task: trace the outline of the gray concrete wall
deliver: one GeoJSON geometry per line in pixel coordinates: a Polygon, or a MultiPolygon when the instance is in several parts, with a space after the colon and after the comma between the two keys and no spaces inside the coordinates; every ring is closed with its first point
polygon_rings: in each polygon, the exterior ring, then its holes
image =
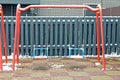
{"type": "Polygon", "coordinates": [[[103,8],[107,8],[116,7],[120,6],[120,0],[103,0],[103,8]]]}
{"type": "Polygon", "coordinates": [[[0,4],[40,4],[40,0],[0,0],[0,4]]]}
{"type": "MultiPolygon", "coordinates": [[[[90,4],[94,5],[95,4],[101,4],[102,2],[103,8],[107,8],[112,7],[120,6],[120,0],[103,0],[101,3],[101,0],[40,0],[40,4],[43,5],[72,5],[70,4],[75,5],[90,4]]],[[[83,9],[40,9],[39,15],[44,16],[83,16],[84,14],[84,13],[83,9]]]]}

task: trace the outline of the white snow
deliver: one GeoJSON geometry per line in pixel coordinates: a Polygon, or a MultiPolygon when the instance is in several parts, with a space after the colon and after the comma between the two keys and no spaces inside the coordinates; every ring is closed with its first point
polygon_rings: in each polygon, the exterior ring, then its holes
{"type": "MultiPolygon", "coordinates": [[[[3,63],[3,71],[12,71],[12,63],[3,63]]],[[[15,64],[15,70],[20,69],[16,67],[19,65],[21,65],[21,63],[17,64],[15,64]]]]}
{"type": "Polygon", "coordinates": [[[83,58],[83,56],[77,55],[78,56],[74,55],[76,56],[72,55],[69,57],[74,58],[83,58]]]}
{"type": "Polygon", "coordinates": [[[95,63],[96,66],[100,65],[102,65],[98,62],[95,63]]]}
{"type": "Polygon", "coordinates": [[[52,65],[51,67],[56,69],[64,67],[64,65],[56,64],[52,65]]]}
{"type": "Polygon", "coordinates": [[[33,58],[47,58],[47,56],[36,56],[33,58]]]}
{"type": "Polygon", "coordinates": [[[3,71],[12,71],[12,68],[7,65],[3,66],[3,71]]]}
{"type": "MultiPolygon", "coordinates": [[[[19,54],[19,59],[30,58],[31,58],[31,56],[25,55],[24,56],[20,55],[19,54]]],[[[13,55],[9,55],[11,56],[8,56],[8,59],[13,59],[13,55]]],[[[5,56],[2,56],[2,59],[5,60],[5,56]]]]}
{"type": "MultiPolygon", "coordinates": [[[[109,71],[113,69],[114,68],[106,68],[107,71],[109,71]]],[[[104,69],[105,68],[100,69],[103,71],[104,69]]]]}

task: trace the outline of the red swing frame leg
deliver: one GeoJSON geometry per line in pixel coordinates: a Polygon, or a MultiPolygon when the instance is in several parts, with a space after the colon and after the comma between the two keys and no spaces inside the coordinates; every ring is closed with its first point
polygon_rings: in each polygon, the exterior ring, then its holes
{"type": "Polygon", "coordinates": [[[102,13],[102,9],[101,6],[98,6],[100,10],[99,9],[100,13],[100,29],[101,33],[102,45],[102,60],[103,68],[104,72],[106,69],[106,65],[105,52],[105,48],[104,37],[104,33],[103,20],[102,15],[103,17],[102,13]]]}
{"type": "Polygon", "coordinates": [[[19,10],[20,5],[18,5],[17,8],[16,14],[16,18],[15,31],[15,35],[14,33],[15,37],[14,44],[13,57],[12,68],[14,72],[15,69],[15,63],[17,63],[18,65],[19,61],[19,51],[20,37],[20,18],[21,12],[19,10]]]}
{"type": "Polygon", "coordinates": [[[0,71],[4,70],[3,69],[2,64],[2,40],[3,38],[3,43],[4,47],[3,45],[4,50],[5,60],[6,63],[8,63],[8,52],[6,40],[6,35],[4,23],[4,15],[2,7],[2,5],[0,5],[0,12],[1,18],[1,22],[0,35],[0,71]]]}
{"type": "Polygon", "coordinates": [[[4,46],[3,45],[4,49],[5,59],[6,63],[8,63],[8,56],[7,58],[8,54],[7,44],[6,41],[7,43],[6,39],[6,35],[4,23],[4,15],[3,10],[1,5],[0,4],[0,9],[1,21],[2,25],[1,26],[2,31],[1,32],[1,41],[3,36],[3,40],[4,46]]]}
{"type": "Polygon", "coordinates": [[[98,15],[99,17],[99,12],[96,12],[96,31],[97,37],[96,35],[97,39],[96,37],[97,41],[97,48],[98,60],[99,64],[100,62],[100,33],[99,29],[100,31],[99,26],[98,20],[99,21],[98,15]]]}
{"type": "Polygon", "coordinates": [[[2,41],[1,34],[1,30],[0,32],[0,71],[4,70],[3,69],[2,64],[2,41]]]}

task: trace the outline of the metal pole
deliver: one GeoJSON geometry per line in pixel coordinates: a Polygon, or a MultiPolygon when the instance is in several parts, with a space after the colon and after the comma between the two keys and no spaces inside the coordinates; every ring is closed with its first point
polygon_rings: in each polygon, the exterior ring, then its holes
{"type": "MultiPolygon", "coordinates": [[[[19,13],[19,9],[18,11],[19,4],[17,7],[16,14],[16,18],[15,31],[14,36],[15,34],[14,41],[14,46],[13,55],[13,59],[12,68],[14,72],[15,68],[15,62],[17,62],[16,59],[17,57],[18,58],[18,56],[17,54],[20,54],[16,52],[20,52],[18,51],[19,43],[18,45],[19,42],[18,37],[20,40],[19,36],[20,34],[19,30],[19,26],[17,26],[21,24],[20,23],[18,20],[20,16],[19,13]]],[[[17,60],[18,60],[18,59],[17,59],[17,60]]]]}
{"type": "Polygon", "coordinates": [[[98,21],[99,17],[98,19],[99,12],[96,12],[96,32],[97,36],[96,34],[97,40],[97,49],[98,61],[100,64],[100,31],[98,23],[98,21]]]}
{"type": "Polygon", "coordinates": [[[102,58],[103,56],[102,60],[103,64],[103,69],[106,70],[106,64],[105,53],[105,49],[104,36],[104,30],[103,23],[102,19],[103,21],[102,16],[102,9],[100,5],[99,4],[100,14],[100,28],[101,32],[102,44],[102,58]]]}
{"type": "Polygon", "coordinates": [[[2,64],[2,43],[1,32],[1,28],[0,30],[0,71],[4,70],[3,69],[2,64]]]}
{"type": "Polygon", "coordinates": [[[2,34],[3,36],[4,48],[5,59],[6,63],[8,63],[8,59],[7,55],[8,57],[8,52],[6,40],[6,35],[4,23],[4,18],[2,6],[0,4],[0,8],[1,20],[2,25],[1,28],[2,32],[1,30],[1,40],[2,38],[2,34]]]}
{"type": "Polygon", "coordinates": [[[19,50],[20,52],[19,48],[20,38],[20,17],[21,13],[22,12],[18,11],[18,21],[17,19],[18,23],[17,25],[18,29],[18,39],[17,48],[17,52],[16,56],[17,54],[17,59],[16,63],[18,64],[19,62],[19,50]]]}

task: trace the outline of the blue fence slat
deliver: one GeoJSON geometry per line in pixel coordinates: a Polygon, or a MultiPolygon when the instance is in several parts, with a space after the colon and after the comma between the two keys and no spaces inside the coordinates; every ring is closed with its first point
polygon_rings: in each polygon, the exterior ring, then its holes
{"type": "MultiPolygon", "coordinates": [[[[39,22],[38,18],[35,18],[36,22],[35,23],[35,47],[38,48],[39,47],[38,44],[38,31],[39,33],[38,28],[39,27],[38,24],[39,23],[38,20],[39,22]]],[[[36,51],[36,55],[39,55],[39,51],[36,51]]]]}
{"type": "Polygon", "coordinates": [[[62,50],[63,38],[63,23],[61,18],[60,20],[60,52],[59,56],[62,56],[62,51],[64,50],[62,50]]]}
{"type": "Polygon", "coordinates": [[[29,55],[28,48],[28,18],[26,16],[25,21],[25,45],[26,43],[25,49],[26,47],[25,52],[26,50],[25,55],[29,55]]]}
{"type": "Polygon", "coordinates": [[[21,55],[24,55],[24,47],[23,49],[24,45],[24,25],[22,24],[24,24],[23,20],[24,20],[22,16],[21,21],[21,39],[20,37],[21,41],[20,39],[21,43],[21,55]]]}
{"type": "Polygon", "coordinates": [[[105,51],[106,49],[105,55],[107,52],[107,44],[106,46],[107,42],[107,31],[108,25],[107,27],[108,24],[106,22],[106,18],[104,18],[104,23],[103,21],[104,25],[103,24],[104,28],[104,35],[105,47],[105,51]]]}
{"type": "Polygon", "coordinates": [[[65,27],[64,25],[65,29],[64,27],[65,31],[64,29],[65,33],[64,31],[65,34],[64,38],[65,36],[64,40],[65,38],[65,50],[64,48],[65,52],[64,50],[64,56],[67,56],[67,44],[68,40],[67,42],[68,39],[67,34],[67,27],[68,29],[67,23],[67,19],[65,17],[65,27]]]}
{"type": "Polygon", "coordinates": [[[40,18],[40,44],[42,49],[43,45],[43,26],[44,28],[43,24],[43,20],[44,19],[40,18]]]}
{"type": "Polygon", "coordinates": [[[95,19],[91,19],[93,30],[93,43],[92,41],[93,45],[93,51],[92,55],[96,55],[96,25],[95,21],[96,23],[95,19]]]}
{"type": "Polygon", "coordinates": [[[9,28],[8,21],[8,17],[6,17],[6,23],[5,21],[6,31],[6,38],[8,51],[8,56],[9,54],[9,28]]]}
{"type": "Polygon", "coordinates": [[[120,55],[120,17],[118,18],[117,31],[117,55],[120,55]]]}
{"type": "Polygon", "coordinates": [[[10,34],[11,38],[11,52],[13,52],[13,47],[14,35],[14,25],[15,27],[14,22],[14,17],[11,17],[11,36],[10,34]]]}
{"type": "Polygon", "coordinates": [[[83,31],[82,20],[81,17],[78,22],[79,22],[79,26],[78,24],[79,28],[78,38],[80,38],[78,40],[80,41],[78,41],[80,49],[82,46],[82,44],[83,40],[82,42],[83,38],[83,33],[82,35],[83,31]]]}
{"type": "Polygon", "coordinates": [[[87,54],[87,46],[86,48],[87,40],[87,27],[88,29],[87,24],[86,18],[84,18],[84,51],[86,56],[87,54]]]}
{"type": "Polygon", "coordinates": [[[88,47],[89,45],[88,50],[88,55],[91,55],[91,45],[92,37],[91,39],[92,33],[92,28],[90,19],[87,20],[89,21],[88,24],[89,24],[88,29],[89,29],[88,32],[88,47]]]}
{"type": "Polygon", "coordinates": [[[48,26],[49,28],[48,22],[48,18],[46,18],[45,25],[45,36],[44,34],[45,38],[45,46],[47,49],[48,45],[48,26]]]}
{"type": "MultiPolygon", "coordinates": [[[[70,18],[70,29],[69,36],[70,34],[69,39],[69,47],[72,47],[72,43],[73,39],[72,32],[73,29],[72,24],[72,18],[70,18]]],[[[71,50],[71,52],[72,52],[72,51],[71,50]]]]}
{"type": "Polygon", "coordinates": [[[111,18],[112,24],[112,52],[115,52],[115,35],[116,37],[115,32],[116,28],[115,23],[115,18],[113,18],[112,20],[111,18]]]}
{"type": "Polygon", "coordinates": [[[108,20],[108,36],[107,34],[108,38],[107,36],[108,40],[108,54],[112,53],[111,52],[111,46],[110,48],[111,39],[111,26],[110,17],[108,20]]]}
{"type": "Polygon", "coordinates": [[[78,20],[79,19],[75,18],[74,23],[75,30],[74,31],[74,43],[76,49],[78,46],[78,20]]]}
{"type": "Polygon", "coordinates": [[[58,46],[57,48],[58,40],[58,23],[56,18],[55,20],[55,39],[54,37],[55,41],[55,56],[59,55],[58,54],[58,46]]]}
{"type": "Polygon", "coordinates": [[[52,56],[53,52],[53,18],[49,19],[51,20],[50,25],[50,56],[52,56]]]}
{"type": "MultiPolygon", "coordinates": [[[[48,48],[48,36],[49,38],[48,33],[48,26],[49,28],[48,22],[48,18],[46,18],[45,27],[45,36],[44,34],[45,38],[45,48],[48,48]]],[[[48,50],[44,50],[45,52],[46,54],[48,50]]]]}
{"type": "Polygon", "coordinates": [[[31,48],[31,51],[30,49],[31,53],[31,57],[32,55],[33,51],[33,47],[34,35],[34,31],[33,33],[34,29],[33,25],[34,27],[33,23],[34,24],[33,22],[33,18],[31,16],[30,21],[31,21],[30,24],[30,36],[31,46],[30,44],[31,48]]]}

